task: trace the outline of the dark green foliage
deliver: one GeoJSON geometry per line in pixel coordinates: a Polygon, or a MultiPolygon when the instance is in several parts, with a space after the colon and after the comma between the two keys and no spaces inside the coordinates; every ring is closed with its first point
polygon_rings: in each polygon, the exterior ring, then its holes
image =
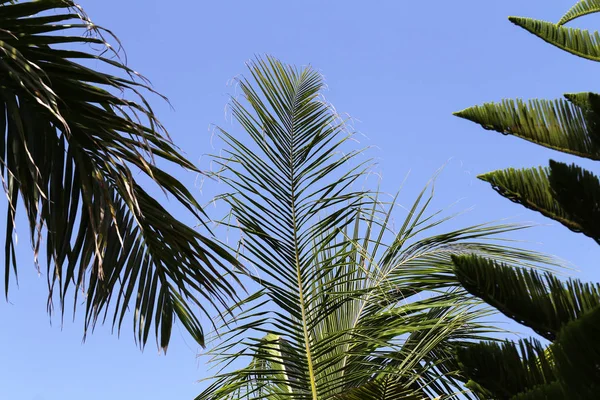
{"type": "Polygon", "coordinates": [[[573,280],[564,283],[550,273],[541,273],[528,269],[516,268],[475,256],[454,256],[455,272],[463,287],[472,294],[480,298],[510,318],[524,325],[529,327],[548,340],[553,341],[562,327],[600,305],[600,286],[573,280]]]}
{"type": "Polygon", "coordinates": [[[586,389],[593,386],[598,387],[600,380],[600,306],[565,326],[551,347],[553,358],[560,376],[569,387],[577,393],[586,393],[586,389]]]}
{"type": "MultiPolygon", "coordinates": [[[[493,130],[508,135],[512,135],[552,149],[600,161],[600,148],[597,142],[592,140],[592,136],[597,137],[597,131],[593,135],[589,130],[586,121],[586,113],[580,106],[576,105],[567,96],[567,100],[562,99],[551,101],[534,99],[528,101],[518,100],[504,100],[498,103],[486,103],[482,105],[470,107],[454,114],[457,116],[477,123],[487,130],[493,130]]],[[[578,99],[585,94],[576,95],[578,99]]]]}
{"type": "Polygon", "coordinates": [[[517,343],[508,341],[500,343],[494,342],[482,342],[457,348],[457,356],[462,370],[473,382],[468,386],[479,396],[485,398],[509,399],[519,393],[539,385],[543,385],[555,381],[554,373],[550,362],[544,354],[545,350],[541,343],[535,340],[522,340],[517,343]]]}
{"type": "Polygon", "coordinates": [[[143,77],[125,65],[107,41],[113,34],[92,23],[79,6],[69,0],[42,0],[16,2],[0,1],[0,171],[7,199],[4,285],[7,296],[10,282],[17,274],[14,236],[16,212],[22,204],[27,215],[36,264],[39,256],[46,260],[49,292],[49,311],[57,299],[61,315],[74,297],[73,307],[84,303],[86,332],[94,327],[98,320],[111,319],[114,326],[119,329],[128,309],[133,311],[135,337],[143,347],[154,330],[160,347],[166,350],[171,334],[174,318],[178,318],[201,345],[204,336],[196,311],[220,303],[234,296],[233,288],[222,276],[228,264],[236,262],[220,245],[176,219],[138,183],[140,174],[190,212],[194,222],[204,218],[202,209],[184,185],[157,165],[169,163],[193,171],[200,172],[171,142],[143,95],[153,92],[143,77]],[[39,254],[44,234],[46,254],[39,254]],[[98,65],[98,71],[84,65],[98,65]]]}
{"type": "MultiPolygon", "coordinates": [[[[563,283],[549,273],[542,274],[525,269],[518,269],[473,256],[454,257],[455,271],[464,288],[512,319],[531,328],[552,343],[545,350],[539,343],[527,340],[516,343],[482,343],[459,348],[458,357],[469,387],[483,398],[516,399],[600,399],[600,290],[598,285],[586,284],[573,280],[563,283]]],[[[485,129],[513,135],[555,150],[594,160],[600,160],[600,94],[589,93],[565,94],[566,100],[547,101],[543,100],[509,100],[472,107],[455,114],[480,124],[485,129]]],[[[491,172],[480,176],[504,197],[555,220],[574,231],[582,233],[600,243],[600,180],[592,173],[577,166],[551,161],[548,168],[512,169],[491,172]]],[[[600,12],[600,0],[581,0],[569,10],[557,24],[526,18],[511,17],[510,21],[557,47],[584,58],[600,62],[600,34],[562,26],[568,22],[588,14],[600,12]]]]}
{"type": "Polygon", "coordinates": [[[569,165],[551,160],[550,165],[549,183],[552,191],[552,196],[560,206],[570,222],[580,227],[580,231],[600,243],[600,180],[594,174],[575,165],[569,165]]]}

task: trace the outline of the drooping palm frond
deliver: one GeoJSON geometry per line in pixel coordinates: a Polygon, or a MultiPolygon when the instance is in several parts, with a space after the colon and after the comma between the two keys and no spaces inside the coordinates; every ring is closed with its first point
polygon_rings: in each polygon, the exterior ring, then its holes
{"type": "Polygon", "coordinates": [[[153,162],[160,161],[198,172],[195,166],[183,157],[169,139],[143,95],[152,90],[142,77],[123,63],[104,37],[112,37],[110,32],[92,23],[80,7],[70,0],[40,0],[17,2],[0,1],[0,122],[3,132],[0,142],[0,170],[8,203],[6,222],[5,289],[8,293],[11,271],[17,272],[13,231],[20,198],[28,218],[36,263],[44,232],[50,308],[54,297],[58,297],[62,314],[70,295],[78,305],[80,291],[85,295],[85,326],[86,332],[113,309],[113,326],[120,327],[128,308],[134,309],[134,328],[137,340],[143,347],[154,325],[159,346],[166,350],[176,316],[199,342],[203,344],[203,332],[195,311],[233,297],[233,287],[223,279],[224,266],[235,261],[221,246],[176,219],[133,178],[139,171],[189,211],[197,221],[203,217],[202,209],[184,185],[153,162]],[[98,70],[87,67],[91,62],[98,63],[98,70]],[[95,51],[89,47],[98,47],[105,51],[95,51]]]}
{"type": "Polygon", "coordinates": [[[559,20],[558,25],[563,25],[571,21],[580,17],[594,13],[600,12],[600,0],[581,0],[573,6],[563,17],[559,20]]]}
{"type": "Polygon", "coordinates": [[[496,262],[472,255],[453,257],[456,274],[463,287],[476,297],[480,298],[510,318],[522,324],[531,328],[543,337],[551,341],[555,340],[559,332],[564,326],[600,305],[600,284],[593,285],[574,280],[564,283],[550,273],[541,274],[535,270],[527,269],[517,269],[500,264],[496,262]]]}
{"type": "Polygon", "coordinates": [[[581,232],[598,242],[600,238],[598,201],[600,190],[600,183],[595,175],[575,165],[568,165],[551,161],[551,168],[511,169],[494,171],[479,176],[480,179],[491,184],[494,189],[503,196],[526,207],[542,214],[559,222],[575,232],[581,232]]]}
{"type": "MultiPolygon", "coordinates": [[[[241,230],[243,255],[257,271],[248,276],[257,288],[255,293],[230,308],[235,317],[221,332],[220,342],[209,352],[223,369],[196,399],[342,399],[378,385],[393,385],[395,392],[385,399],[395,399],[398,393],[413,393],[424,399],[439,396],[456,399],[463,390],[457,365],[453,364],[455,343],[483,339],[490,328],[478,323],[487,311],[480,308],[481,303],[460,289],[453,271],[452,255],[475,253],[511,264],[553,262],[538,254],[508,247],[487,240],[520,227],[511,225],[479,225],[426,237],[422,236],[448,219],[428,212],[433,197],[426,187],[417,198],[396,231],[391,223],[395,203],[384,206],[375,193],[354,189],[367,164],[355,160],[360,151],[345,148],[348,135],[345,124],[318,94],[323,86],[322,76],[311,68],[297,69],[270,57],[248,64],[253,80],[241,79],[238,84],[244,99],[232,99],[232,112],[250,139],[220,131],[227,147],[223,156],[215,158],[221,169],[217,174],[231,191],[219,197],[231,207],[233,220],[228,225],[241,230]],[[228,365],[250,359],[246,367],[228,372],[228,365]]],[[[383,386],[376,393],[386,393],[383,386]]]]}
{"type": "Polygon", "coordinates": [[[500,103],[487,103],[480,106],[471,107],[453,114],[479,124],[485,129],[515,136],[555,150],[595,160],[600,160],[600,100],[600,96],[592,93],[565,94],[566,100],[547,101],[543,100],[531,100],[527,102],[519,99],[515,100],[504,100],[500,103]]]}
{"type": "Polygon", "coordinates": [[[553,23],[529,18],[517,17],[509,17],[509,20],[516,25],[539,37],[543,40],[563,50],[580,57],[595,61],[600,61],[600,33],[595,30],[592,34],[587,30],[572,28],[567,27],[553,23]]]}

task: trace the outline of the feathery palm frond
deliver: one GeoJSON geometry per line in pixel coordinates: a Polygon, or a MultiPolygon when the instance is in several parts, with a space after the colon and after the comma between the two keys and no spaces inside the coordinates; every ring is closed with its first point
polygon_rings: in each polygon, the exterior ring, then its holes
{"type": "Polygon", "coordinates": [[[570,280],[565,284],[550,273],[541,274],[537,271],[525,269],[515,269],[490,260],[475,256],[467,256],[453,257],[456,274],[463,287],[476,297],[480,298],[510,318],[522,324],[531,328],[543,337],[551,341],[555,340],[559,331],[567,324],[600,305],[600,285],[587,284],[577,280],[570,280]]]}
{"type": "Polygon", "coordinates": [[[600,160],[600,96],[594,93],[565,94],[566,100],[547,101],[543,100],[531,100],[527,103],[519,99],[515,100],[505,100],[500,103],[487,103],[480,106],[470,107],[453,115],[469,120],[481,125],[485,129],[515,136],[555,150],[595,160],[600,160]]]}
{"type": "Polygon", "coordinates": [[[599,242],[600,238],[599,221],[600,223],[598,200],[600,196],[600,183],[597,177],[591,173],[575,165],[568,165],[552,161],[550,168],[509,169],[490,172],[479,176],[480,179],[491,184],[494,189],[503,196],[526,207],[542,214],[559,222],[575,232],[580,232],[599,242]]]}
{"type": "Polygon", "coordinates": [[[574,164],[570,165],[550,160],[550,168],[549,181],[553,196],[560,205],[563,210],[569,215],[570,219],[583,227],[581,232],[600,243],[600,181],[596,175],[574,164]]]}
{"type": "Polygon", "coordinates": [[[540,385],[521,393],[519,393],[512,397],[511,400],[529,400],[552,399],[557,399],[572,398],[572,393],[570,393],[564,388],[563,384],[557,381],[555,381],[548,384],[540,385]]]}
{"type": "Polygon", "coordinates": [[[599,389],[600,372],[597,361],[600,354],[597,338],[600,333],[600,307],[597,306],[576,319],[571,320],[562,327],[556,338],[547,349],[536,340],[521,340],[518,344],[509,341],[502,344],[494,343],[486,343],[470,344],[457,348],[457,356],[463,372],[470,380],[467,385],[476,393],[484,397],[515,399],[558,398],[572,398],[591,399],[596,397],[599,389]],[[556,393],[557,397],[544,397],[542,396],[556,393]]]}
{"type": "Polygon", "coordinates": [[[528,18],[518,17],[509,17],[509,20],[514,24],[537,36],[548,43],[572,54],[580,57],[595,61],[600,61],[600,33],[595,30],[592,34],[587,30],[572,28],[567,27],[550,22],[528,18]]]}
{"type": "Polygon", "coordinates": [[[343,394],[333,397],[332,400],[388,400],[392,399],[403,400],[422,400],[430,398],[423,394],[419,394],[419,389],[406,388],[406,383],[388,376],[382,378],[375,378],[363,385],[352,389],[343,394]]]}
{"type": "Polygon", "coordinates": [[[532,389],[537,386],[551,384],[556,380],[551,360],[547,356],[544,346],[537,340],[524,339],[516,343],[509,341],[501,343],[491,342],[473,343],[457,348],[457,357],[464,373],[470,380],[466,385],[482,398],[512,399],[516,395],[532,389]]]}
{"type": "Polygon", "coordinates": [[[600,345],[598,339],[600,332],[600,306],[595,308],[568,324],[560,331],[556,341],[550,347],[551,353],[560,377],[570,389],[573,394],[580,393],[587,393],[588,390],[597,395],[600,388],[600,369],[598,363],[600,355],[600,345]]]}
{"type": "Polygon", "coordinates": [[[154,325],[159,346],[166,350],[175,316],[179,319],[199,343],[203,343],[203,332],[194,310],[233,297],[233,288],[222,276],[226,263],[236,262],[220,245],[177,220],[133,178],[140,171],[199,220],[203,217],[202,209],[184,185],[155,164],[155,159],[198,172],[170,141],[142,93],[152,90],[140,75],[122,63],[104,36],[112,37],[111,32],[92,23],[80,7],[70,0],[42,0],[18,2],[0,1],[0,124],[4,132],[0,141],[0,169],[8,203],[6,223],[5,288],[8,295],[10,276],[17,273],[14,232],[19,198],[27,214],[36,262],[44,230],[49,291],[49,310],[56,294],[63,314],[69,293],[79,302],[78,291],[85,294],[85,330],[92,329],[98,319],[106,319],[112,302],[113,325],[120,328],[128,307],[134,308],[134,328],[137,340],[143,347],[154,325]],[[85,51],[76,46],[97,46],[105,51],[85,51]],[[99,64],[104,72],[85,66],[92,61],[99,64]]]}
{"type": "Polygon", "coordinates": [[[478,323],[486,310],[457,286],[451,255],[474,253],[511,264],[553,262],[542,255],[500,245],[487,239],[520,228],[512,225],[480,225],[423,238],[424,234],[450,218],[428,213],[433,195],[425,187],[396,231],[390,227],[395,200],[388,207],[372,192],[354,189],[369,163],[355,161],[360,152],[344,148],[349,137],[343,120],[318,96],[323,86],[322,76],[311,68],[297,69],[269,57],[248,64],[254,82],[242,78],[239,83],[244,100],[232,99],[232,112],[250,139],[249,143],[230,133],[220,131],[227,146],[224,156],[215,159],[220,166],[219,177],[232,191],[220,197],[230,206],[235,221],[228,224],[241,230],[243,255],[256,269],[256,274],[248,275],[258,290],[231,308],[236,317],[222,332],[221,342],[211,350],[215,362],[224,368],[198,399],[352,399],[368,388],[379,387],[374,393],[385,393],[385,386],[394,387],[390,399],[402,392],[424,398],[443,396],[454,399],[462,389],[453,350],[456,343],[484,338],[489,328],[478,323]],[[250,359],[247,367],[229,372],[227,366],[250,359]]]}

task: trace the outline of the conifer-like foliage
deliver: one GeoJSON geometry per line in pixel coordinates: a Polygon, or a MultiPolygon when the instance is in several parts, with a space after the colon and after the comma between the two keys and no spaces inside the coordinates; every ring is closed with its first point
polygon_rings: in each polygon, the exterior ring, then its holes
{"type": "Polygon", "coordinates": [[[394,227],[392,214],[396,199],[386,205],[375,192],[364,189],[368,163],[360,150],[354,150],[347,126],[321,96],[324,83],[320,74],[311,67],[299,69],[269,57],[249,63],[249,77],[239,80],[240,97],[231,99],[231,111],[243,130],[239,135],[219,130],[226,147],[215,162],[221,166],[215,175],[230,188],[220,197],[232,210],[224,220],[241,234],[240,253],[248,267],[242,278],[251,280],[252,293],[231,308],[232,320],[219,331],[221,335],[210,353],[222,370],[196,400],[220,399],[369,400],[459,398],[464,389],[454,354],[455,347],[484,337],[489,329],[479,319],[487,313],[479,301],[460,288],[453,270],[452,256],[474,253],[512,266],[550,261],[541,255],[503,246],[491,239],[517,227],[510,225],[482,225],[426,236],[449,218],[430,211],[431,196],[427,187],[404,213],[405,217],[394,227]]]}
{"type": "MultiPolygon", "coordinates": [[[[459,348],[458,357],[466,377],[470,379],[468,386],[482,398],[513,399],[592,399],[600,397],[600,369],[597,362],[600,351],[600,293],[597,285],[587,284],[574,280],[564,283],[549,274],[543,275],[526,270],[520,270],[476,256],[455,257],[455,272],[466,289],[514,320],[531,328],[552,343],[546,349],[535,341],[523,340],[518,343],[483,343],[459,348]]],[[[593,93],[576,93],[559,100],[509,100],[472,107],[455,114],[460,117],[476,122],[486,129],[512,135],[555,150],[593,160],[600,161],[600,95],[593,93]]],[[[600,244],[600,181],[593,173],[578,166],[551,161],[549,166],[529,169],[509,169],[487,173],[480,176],[504,197],[555,220],[575,232],[582,233],[600,244]]],[[[510,17],[510,21],[557,47],[584,58],[600,62],[600,34],[567,27],[563,25],[585,15],[600,12],[600,0],[581,0],[555,24],[527,18],[510,17]]]]}
{"type": "Polygon", "coordinates": [[[154,330],[160,347],[166,350],[175,318],[179,319],[199,343],[203,343],[203,332],[196,311],[233,297],[233,288],[222,276],[229,263],[236,262],[220,245],[175,218],[138,183],[140,174],[186,209],[195,222],[203,219],[203,211],[186,187],[162,168],[167,164],[199,172],[171,142],[145,97],[152,90],[143,77],[125,65],[120,55],[107,41],[119,42],[110,32],[94,24],[77,4],[69,0],[0,1],[0,175],[7,200],[4,285],[6,296],[19,268],[15,256],[17,212],[24,211],[27,217],[36,263],[39,257],[46,260],[50,308],[57,303],[61,314],[73,304],[84,304],[86,333],[100,320],[108,319],[119,329],[129,309],[133,311],[136,339],[142,347],[154,330]]]}

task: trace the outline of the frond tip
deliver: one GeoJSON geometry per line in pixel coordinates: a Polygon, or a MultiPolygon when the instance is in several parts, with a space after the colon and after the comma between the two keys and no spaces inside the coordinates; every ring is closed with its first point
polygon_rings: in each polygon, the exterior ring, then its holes
{"type": "Polygon", "coordinates": [[[600,243],[600,210],[598,200],[600,196],[600,182],[594,174],[575,165],[568,165],[552,161],[549,168],[509,169],[490,172],[479,176],[479,179],[490,183],[495,190],[503,196],[545,216],[554,219],[573,231],[582,233],[600,243]]]}
{"type": "Polygon", "coordinates": [[[600,61],[600,34],[596,31],[592,33],[586,30],[571,28],[549,22],[529,18],[515,17],[509,17],[509,20],[514,24],[537,36],[548,43],[557,47],[574,55],[594,61],[600,61]]]}
{"type": "Polygon", "coordinates": [[[565,99],[551,101],[543,100],[504,100],[499,103],[486,103],[480,106],[470,107],[453,115],[466,119],[481,125],[484,129],[497,131],[501,133],[518,137],[555,150],[594,160],[600,160],[600,96],[594,93],[565,94],[565,99]]]}
{"type": "Polygon", "coordinates": [[[583,16],[591,14],[600,12],[600,0],[581,0],[573,6],[559,21],[556,25],[563,25],[567,23],[583,16]]]}
{"type": "Polygon", "coordinates": [[[543,337],[551,341],[555,340],[560,330],[570,322],[575,320],[589,311],[600,305],[600,285],[585,284],[577,280],[571,280],[565,284],[550,273],[541,274],[533,270],[512,267],[473,255],[453,256],[455,272],[463,287],[475,296],[480,298],[510,318],[522,324],[531,328],[543,337]]]}

